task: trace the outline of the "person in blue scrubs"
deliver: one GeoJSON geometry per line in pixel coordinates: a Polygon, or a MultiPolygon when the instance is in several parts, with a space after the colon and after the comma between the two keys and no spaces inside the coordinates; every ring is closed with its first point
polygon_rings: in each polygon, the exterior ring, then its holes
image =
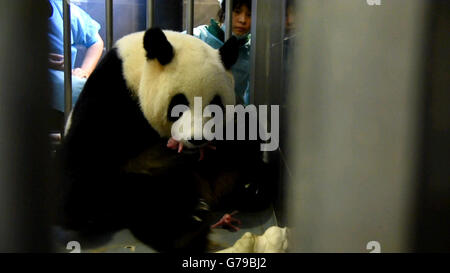
{"type": "MultiPolygon", "coordinates": [[[[76,5],[71,4],[71,25],[72,83],[72,104],[74,105],[78,98],[84,86],[86,80],[95,68],[103,52],[104,43],[99,34],[100,25],[88,14],[76,5]],[[81,66],[76,68],[74,66],[77,55],[77,46],[83,46],[87,48],[86,54],[81,66]]],[[[63,31],[63,0],[48,0],[50,10],[48,40],[49,38],[49,70],[50,80],[53,92],[52,108],[64,112],[64,54],[63,31]]]]}
{"type": "MultiPolygon", "coordinates": [[[[246,105],[250,104],[250,45],[251,39],[250,35],[251,25],[251,0],[234,0],[232,8],[232,34],[237,37],[240,43],[239,56],[236,64],[232,66],[232,71],[235,81],[235,85],[236,103],[246,105]]],[[[225,1],[220,1],[221,7],[218,14],[219,22],[211,18],[210,25],[202,25],[194,28],[193,34],[216,49],[220,48],[224,43],[225,31],[226,26],[224,25],[225,17],[225,1]]]]}

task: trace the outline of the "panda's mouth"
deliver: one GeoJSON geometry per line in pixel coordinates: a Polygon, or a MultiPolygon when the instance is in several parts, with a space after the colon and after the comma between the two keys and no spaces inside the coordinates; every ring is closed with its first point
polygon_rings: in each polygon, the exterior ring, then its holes
{"type": "MultiPolygon", "coordinates": [[[[177,150],[178,153],[180,153],[184,150],[189,150],[189,149],[184,149],[185,146],[184,146],[183,142],[178,141],[173,138],[171,138],[168,140],[167,147],[173,150],[177,150]]],[[[204,158],[205,150],[207,149],[216,150],[216,147],[209,142],[206,143],[195,147],[196,148],[190,149],[190,150],[193,150],[194,149],[199,151],[200,155],[199,161],[203,160],[204,158]]]]}

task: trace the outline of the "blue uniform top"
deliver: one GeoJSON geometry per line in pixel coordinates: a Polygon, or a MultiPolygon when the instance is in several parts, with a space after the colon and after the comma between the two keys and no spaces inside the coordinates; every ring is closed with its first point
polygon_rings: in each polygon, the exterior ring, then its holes
{"type": "MultiPolygon", "coordinates": [[[[90,15],[77,6],[72,4],[70,7],[71,9],[71,35],[72,69],[74,67],[77,51],[76,45],[82,45],[88,48],[98,41],[97,36],[96,37],[101,25],[91,18],[90,15]]],[[[49,19],[49,28],[48,32],[50,51],[52,53],[63,54],[64,47],[63,38],[63,13],[62,0],[49,0],[53,10],[52,16],[49,19]]]]}
{"type": "MultiPolygon", "coordinates": [[[[250,76],[250,40],[249,35],[243,38],[237,38],[243,41],[239,49],[239,54],[237,62],[232,66],[231,70],[234,77],[235,83],[236,104],[241,104],[248,105],[250,102],[250,86],[249,82],[250,76]]],[[[207,25],[202,25],[194,28],[193,33],[194,36],[204,41],[212,47],[218,49],[225,44],[223,41],[210,32],[207,25]]],[[[222,30],[224,30],[224,25],[221,26],[222,30]]],[[[214,23],[212,20],[212,24],[214,23]]]]}

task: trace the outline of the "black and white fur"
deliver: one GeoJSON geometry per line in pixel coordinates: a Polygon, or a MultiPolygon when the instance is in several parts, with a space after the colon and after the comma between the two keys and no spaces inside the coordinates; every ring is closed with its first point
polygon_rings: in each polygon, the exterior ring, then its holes
{"type": "MultiPolygon", "coordinates": [[[[205,251],[209,229],[209,212],[198,182],[219,177],[216,173],[204,175],[201,170],[210,170],[230,158],[218,154],[219,161],[202,165],[189,154],[179,154],[166,148],[172,125],[179,120],[169,118],[170,108],[177,104],[193,104],[194,96],[202,97],[204,106],[211,103],[223,105],[234,104],[234,80],[229,70],[237,58],[238,47],[236,39],[232,38],[219,50],[215,50],[197,38],[183,34],[154,28],[143,32],[133,33],[119,40],[111,51],[106,54],[88,80],[71,114],[66,127],[61,153],[64,166],[64,198],[63,213],[65,226],[72,229],[89,232],[129,228],[137,238],[160,251],[188,250],[193,251],[205,251]]],[[[186,142],[187,148],[196,148],[195,144],[186,142]]],[[[182,115],[192,114],[190,109],[182,115]]]]}

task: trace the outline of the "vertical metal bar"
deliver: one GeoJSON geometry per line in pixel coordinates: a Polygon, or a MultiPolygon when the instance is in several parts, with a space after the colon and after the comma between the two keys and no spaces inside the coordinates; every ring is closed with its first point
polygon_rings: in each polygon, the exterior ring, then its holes
{"type": "MultiPolygon", "coordinates": [[[[281,15],[279,23],[281,27],[280,29],[280,33],[279,40],[281,42],[280,57],[281,55],[280,62],[280,66],[281,68],[285,68],[285,47],[284,43],[286,35],[286,28],[287,4],[287,0],[283,0],[282,2],[281,0],[281,15]]],[[[281,93],[277,96],[280,98],[284,95],[286,79],[280,81],[280,87],[279,91],[281,93]]]]}
{"type": "MultiPolygon", "coordinates": [[[[430,88],[416,82],[421,82],[424,60],[430,61],[424,53],[429,42],[424,32],[433,13],[426,14],[429,3],[449,1],[432,1],[410,0],[407,9],[402,1],[389,1],[389,9],[379,9],[367,25],[367,18],[375,13],[372,7],[357,10],[359,1],[302,1],[301,12],[295,17],[297,30],[301,26],[301,33],[296,41],[296,64],[292,72],[295,79],[288,93],[289,125],[289,163],[292,173],[288,188],[288,222],[292,231],[289,248],[293,252],[370,252],[373,239],[384,253],[413,251],[413,243],[417,237],[414,219],[418,214],[417,177],[421,175],[416,162],[420,158],[418,142],[422,119],[421,90],[430,88]],[[314,19],[324,15],[328,19],[321,22],[314,19]],[[398,34],[393,48],[392,33],[398,34]],[[298,193],[304,193],[301,201],[298,197],[298,193]],[[334,226],[339,218],[339,229],[334,226]],[[348,68],[347,63],[351,63],[352,67],[348,68]]],[[[436,232],[440,227],[426,222],[427,229],[436,232]]],[[[448,196],[446,198],[447,208],[439,207],[448,214],[448,196]]],[[[441,242],[449,237],[438,237],[441,242]]]]}
{"type": "Polygon", "coordinates": [[[257,14],[258,8],[258,4],[257,0],[252,0],[252,14],[251,35],[252,39],[250,53],[250,104],[255,104],[255,94],[256,80],[257,68],[256,64],[257,58],[256,54],[257,50],[256,51],[257,42],[259,38],[259,35],[257,35],[258,30],[257,26],[258,18],[257,14]]]}
{"type": "Polygon", "coordinates": [[[46,1],[26,0],[19,1],[0,1],[0,32],[5,39],[1,38],[0,47],[0,197],[0,253],[14,253],[23,252],[28,253],[49,252],[57,250],[51,248],[51,225],[56,218],[57,198],[52,198],[58,193],[52,191],[57,185],[51,174],[59,168],[52,168],[49,163],[50,159],[49,139],[47,137],[49,116],[51,87],[45,79],[49,76],[47,67],[49,50],[47,40],[48,7],[46,1]]]}
{"type": "Polygon", "coordinates": [[[113,42],[113,4],[112,0],[105,0],[106,12],[106,50],[108,51],[112,48],[113,42]]]}
{"type": "Polygon", "coordinates": [[[187,34],[193,35],[194,13],[194,0],[187,0],[186,11],[186,24],[187,34]]]}
{"type": "Polygon", "coordinates": [[[72,65],[71,42],[71,23],[70,4],[70,0],[63,0],[63,29],[64,29],[63,33],[64,45],[64,91],[65,89],[64,98],[64,102],[65,104],[64,109],[64,114],[66,122],[71,111],[72,105],[72,65]]]}
{"type": "Polygon", "coordinates": [[[153,0],[147,0],[147,20],[146,25],[147,29],[152,28],[155,22],[155,1],[153,0]]]}
{"type": "Polygon", "coordinates": [[[225,32],[225,41],[232,37],[232,0],[223,0],[226,1],[225,12],[225,27],[226,25],[225,32]]]}

